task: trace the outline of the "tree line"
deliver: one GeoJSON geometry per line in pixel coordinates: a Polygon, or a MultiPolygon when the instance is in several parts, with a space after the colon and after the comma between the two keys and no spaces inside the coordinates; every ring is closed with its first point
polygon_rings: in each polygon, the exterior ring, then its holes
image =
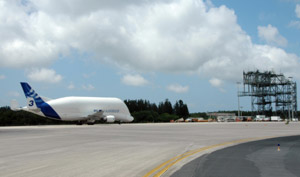
{"type": "MultiPolygon", "coordinates": [[[[175,120],[180,118],[195,117],[202,117],[205,119],[211,118],[204,112],[193,113],[189,114],[187,105],[181,100],[177,101],[173,106],[167,98],[165,101],[161,102],[157,105],[155,103],[151,103],[147,100],[138,99],[140,100],[124,100],[125,103],[128,107],[131,114],[134,118],[134,122],[138,123],[149,122],[168,122],[171,120],[175,120]]],[[[5,107],[0,107],[0,126],[28,125],[46,125],[69,124],[76,124],[76,121],[62,121],[45,118],[25,111],[13,111],[7,106],[5,107]]],[[[257,114],[254,112],[248,111],[244,111],[240,113],[244,116],[249,116],[257,114]]],[[[235,113],[235,115],[239,115],[237,110],[230,111],[224,110],[222,111],[218,111],[216,112],[229,113],[235,113]]],[[[297,114],[300,115],[300,113],[298,110],[297,114]]]]}
{"type": "Polygon", "coordinates": [[[126,100],[124,101],[133,117],[135,118],[133,122],[168,122],[171,120],[175,120],[179,118],[185,118],[189,117],[189,111],[187,105],[181,100],[177,101],[174,105],[167,99],[163,102],[160,102],[157,106],[155,103],[151,103],[147,100],[140,99],[138,100],[126,100]]]}
{"type": "MultiPolygon", "coordinates": [[[[157,106],[155,103],[151,103],[147,100],[124,100],[125,103],[128,107],[131,114],[134,118],[134,122],[138,123],[143,122],[168,122],[171,120],[175,120],[182,117],[187,118],[189,114],[188,108],[186,104],[184,104],[182,100],[177,101],[173,106],[167,98],[164,102],[160,102],[157,106]]],[[[28,125],[45,125],[68,124],[74,124],[77,122],[70,121],[72,122],[64,121],[54,120],[42,117],[29,112],[23,111],[13,111],[7,106],[5,107],[0,107],[0,126],[28,125]]]]}
{"type": "Polygon", "coordinates": [[[54,120],[42,117],[29,112],[23,111],[13,111],[9,108],[11,107],[5,106],[7,107],[0,107],[0,126],[10,126],[29,125],[47,125],[66,124],[73,124],[76,122],[64,122],[56,120],[54,120]]]}

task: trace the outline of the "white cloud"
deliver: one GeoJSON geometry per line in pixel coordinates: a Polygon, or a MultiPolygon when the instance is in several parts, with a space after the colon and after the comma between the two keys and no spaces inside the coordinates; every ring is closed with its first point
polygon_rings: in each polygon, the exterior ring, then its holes
{"type": "Polygon", "coordinates": [[[287,43],[285,38],[281,36],[276,28],[271,26],[264,27],[261,29],[273,30],[273,35],[268,37],[264,32],[261,36],[267,41],[268,45],[259,45],[252,43],[250,36],[237,23],[237,18],[234,11],[225,6],[215,7],[210,1],[194,0],[155,0],[151,1],[145,0],[128,0],[102,1],[92,0],[87,2],[66,0],[57,1],[47,0],[42,1],[36,0],[29,0],[22,3],[15,1],[5,1],[0,3],[0,24],[1,28],[0,43],[0,66],[7,67],[44,67],[57,60],[58,56],[70,54],[70,50],[88,54],[96,59],[117,65],[121,68],[128,68],[135,71],[150,72],[156,71],[173,73],[174,72],[187,72],[200,75],[207,78],[217,78],[223,81],[231,81],[240,80],[243,70],[250,68],[264,70],[274,68],[274,70],[300,77],[299,64],[300,58],[294,54],[289,53],[278,47],[270,46],[269,41],[284,47],[287,43]]]}
{"type": "Polygon", "coordinates": [[[225,92],[227,91],[223,88],[224,82],[223,81],[217,78],[213,78],[209,80],[210,84],[214,87],[218,88],[221,92],[225,92]]]}
{"type": "Polygon", "coordinates": [[[223,81],[219,79],[215,78],[213,78],[209,80],[210,84],[215,87],[221,87],[223,85],[223,81]]]}
{"type": "Polygon", "coordinates": [[[39,69],[33,69],[29,72],[27,76],[30,80],[38,82],[53,83],[57,83],[61,81],[62,80],[62,76],[56,73],[53,69],[41,68],[39,69]]]}
{"type": "Polygon", "coordinates": [[[296,7],[295,12],[297,17],[300,18],[300,4],[297,4],[296,7]]]}
{"type": "Polygon", "coordinates": [[[20,93],[15,91],[11,91],[7,94],[10,96],[15,97],[19,97],[20,95],[20,93]]]}
{"type": "MultiPolygon", "coordinates": [[[[290,22],[289,26],[298,28],[299,30],[300,28],[300,21],[294,20],[290,22]]],[[[297,4],[295,10],[296,15],[299,19],[300,17],[300,4],[297,4]]]]}
{"type": "Polygon", "coordinates": [[[145,78],[138,74],[133,75],[129,74],[125,74],[127,75],[123,76],[121,80],[123,84],[129,85],[132,86],[143,86],[149,83],[145,78]]]}
{"type": "Polygon", "coordinates": [[[0,80],[5,79],[7,77],[4,75],[0,75],[0,80]]]}
{"type": "Polygon", "coordinates": [[[167,85],[167,90],[178,93],[184,93],[188,92],[189,88],[189,86],[184,86],[177,84],[172,84],[168,86],[167,85]]]}
{"type": "Polygon", "coordinates": [[[90,73],[87,73],[89,74],[85,73],[84,72],[83,77],[86,79],[90,78],[94,76],[95,76],[96,73],[94,72],[90,73]]]}
{"type": "Polygon", "coordinates": [[[268,43],[268,44],[273,45],[273,44],[281,46],[285,46],[287,45],[287,41],[284,37],[280,35],[278,29],[269,24],[269,25],[265,27],[266,26],[258,26],[258,34],[260,38],[268,43]]]}
{"type": "Polygon", "coordinates": [[[75,87],[75,85],[71,82],[68,86],[67,88],[70,90],[74,89],[75,87]]]}
{"type": "Polygon", "coordinates": [[[299,30],[300,28],[300,21],[291,21],[289,25],[289,26],[298,28],[299,30]]]}
{"type": "Polygon", "coordinates": [[[88,85],[84,85],[81,87],[85,90],[90,91],[95,89],[95,87],[93,85],[89,84],[88,85]]]}

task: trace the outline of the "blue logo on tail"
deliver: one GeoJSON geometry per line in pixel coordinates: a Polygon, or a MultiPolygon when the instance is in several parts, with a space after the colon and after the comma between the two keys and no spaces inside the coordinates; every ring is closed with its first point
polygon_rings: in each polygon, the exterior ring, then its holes
{"type": "Polygon", "coordinates": [[[50,105],[43,101],[41,97],[32,89],[28,83],[22,82],[21,81],[21,85],[23,89],[24,93],[27,99],[28,97],[34,99],[34,103],[32,99],[29,103],[29,106],[33,106],[35,101],[37,107],[40,108],[40,109],[46,117],[58,119],[60,119],[59,115],[56,112],[50,105]]]}
{"type": "MultiPolygon", "coordinates": [[[[22,81],[21,85],[25,94],[26,98],[28,98],[29,97],[34,99],[34,101],[39,109],[40,107],[41,109],[42,104],[45,103],[38,95],[30,86],[28,83],[23,83],[22,81]]],[[[32,102],[30,102],[29,106],[33,106],[35,104],[32,102]]]]}

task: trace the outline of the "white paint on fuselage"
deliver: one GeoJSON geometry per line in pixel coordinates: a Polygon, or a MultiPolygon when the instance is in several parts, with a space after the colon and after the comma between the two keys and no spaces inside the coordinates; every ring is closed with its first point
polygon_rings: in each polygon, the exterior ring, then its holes
{"type": "Polygon", "coordinates": [[[133,117],[131,116],[127,107],[123,101],[117,98],[94,97],[65,97],[57,99],[51,100],[47,102],[56,112],[60,116],[61,120],[70,121],[88,119],[88,117],[99,111],[103,111],[103,116],[107,116],[110,115],[114,116],[116,121],[129,122],[133,121],[133,117]]]}

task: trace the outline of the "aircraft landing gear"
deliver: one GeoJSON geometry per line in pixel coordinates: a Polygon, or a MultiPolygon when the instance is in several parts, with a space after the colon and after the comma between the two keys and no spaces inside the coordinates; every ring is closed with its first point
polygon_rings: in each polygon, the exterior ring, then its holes
{"type": "Polygon", "coordinates": [[[96,120],[87,120],[87,124],[90,125],[94,125],[95,121],[96,120]]]}
{"type": "Polygon", "coordinates": [[[78,125],[82,125],[84,123],[81,121],[79,121],[75,124],[78,125]]]}

